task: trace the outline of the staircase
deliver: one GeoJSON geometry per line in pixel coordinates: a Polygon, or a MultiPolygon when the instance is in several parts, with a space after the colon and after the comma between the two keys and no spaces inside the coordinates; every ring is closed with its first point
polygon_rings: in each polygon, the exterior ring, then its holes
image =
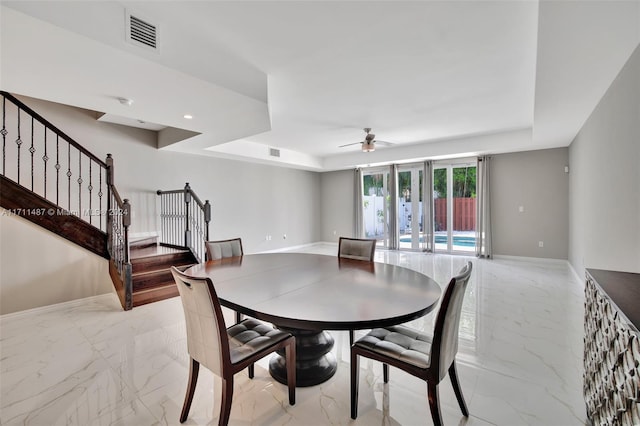
{"type": "Polygon", "coordinates": [[[185,248],[175,248],[158,245],[156,236],[130,243],[130,257],[132,268],[133,307],[173,297],[178,296],[178,291],[170,270],[172,265],[183,271],[198,262],[192,252],[185,248]]]}
{"type": "Polygon", "coordinates": [[[114,184],[113,159],[109,153],[105,161],[99,158],[18,99],[9,93],[0,90],[0,99],[2,107],[2,119],[0,132],[2,144],[2,163],[0,193],[0,205],[11,212],[109,260],[109,273],[123,308],[131,310],[131,266],[129,260],[128,229],[131,223],[131,204],[121,198],[114,184]]]}
{"type": "Polygon", "coordinates": [[[127,199],[121,198],[114,184],[113,171],[113,159],[109,153],[104,162],[11,94],[0,90],[2,108],[0,138],[2,145],[2,169],[0,175],[0,206],[74,243],[109,260],[109,273],[124,310],[179,295],[169,268],[175,266],[183,270],[205,259],[204,242],[208,240],[211,209],[208,199],[204,204],[186,183],[184,189],[157,192],[160,199],[161,241],[156,237],[130,241],[131,207],[127,199]]]}

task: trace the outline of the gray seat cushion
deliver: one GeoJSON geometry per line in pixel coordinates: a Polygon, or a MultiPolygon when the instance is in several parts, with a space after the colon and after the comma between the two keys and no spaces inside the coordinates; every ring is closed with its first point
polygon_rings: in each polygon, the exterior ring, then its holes
{"type": "Polygon", "coordinates": [[[430,364],[430,358],[431,344],[432,340],[430,336],[420,333],[405,326],[400,325],[384,328],[380,328],[374,329],[362,338],[355,342],[356,346],[376,351],[385,355],[416,366],[420,368],[428,368],[430,364]]]}
{"type": "Polygon", "coordinates": [[[284,340],[291,335],[279,330],[254,319],[248,318],[228,328],[227,333],[229,336],[230,358],[232,364],[240,362],[255,353],[277,342],[284,340]]]}

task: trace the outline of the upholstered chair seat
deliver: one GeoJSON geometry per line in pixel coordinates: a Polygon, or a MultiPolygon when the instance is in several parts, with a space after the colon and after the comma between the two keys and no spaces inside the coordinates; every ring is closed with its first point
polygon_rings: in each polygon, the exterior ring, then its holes
{"type": "Polygon", "coordinates": [[[361,356],[383,362],[383,379],[386,384],[389,379],[389,364],[427,382],[428,399],[434,425],[439,426],[443,424],[441,416],[438,385],[448,373],[460,408],[466,418],[469,414],[458,379],[455,358],[458,348],[458,333],[463,299],[472,269],[472,263],[468,262],[458,275],[452,278],[443,293],[442,300],[437,316],[432,337],[403,325],[375,329],[354,343],[351,348],[351,417],[356,420],[358,405],[359,356],[361,356]]]}
{"type": "Polygon", "coordinates": [[[275,342],[283,341],[288,338],[290,334],[251,318],[247,318],[239,323],[232,326],[227,329],[227,333],[229,337],[230,360],[232,364],[236,364],[245,359],[267,348],[275,342]]]}
{"type": "Polygon", "coordinates": [[[374,329],[357,342],[358,346],[364,348],[381,353],[391,358],[425,369],[430,366],[430,355],[432,340],[431,336],[419,332],[403,325],[374,329]]]}

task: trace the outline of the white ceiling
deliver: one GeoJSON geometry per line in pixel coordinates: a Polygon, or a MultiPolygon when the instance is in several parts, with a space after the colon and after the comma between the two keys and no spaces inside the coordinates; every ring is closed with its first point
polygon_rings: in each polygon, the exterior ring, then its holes
{"type": "Polygon", "coordinates": [[[3,90],[103,112],[107,121],[181,129],[188,132],[159,132],[159,148],[270,163],[313,170],[333,170],[368,164],[568,146],[640,40],[640,1],[307,1],[139,1],[19,1],[3,1],[1,83],[3,90]],[[125,41],[126,10],[159,26],[159,52],[151,52],[125,41]],[[371,127],[378,138],[396,144],[370,153],[361,153],[358,146],[338,147],[364,139],[363,127],[371,127]],[[269,146],[282,150],[279,158],[268,157],[269,146]],[[131,107],[118,103],[118,96],[135,100],[131,107]],[[175,133],[194,136],[175,143],[175,133]],[[194,115],[192,121],[182,118],[187,113],[194,115]]]}

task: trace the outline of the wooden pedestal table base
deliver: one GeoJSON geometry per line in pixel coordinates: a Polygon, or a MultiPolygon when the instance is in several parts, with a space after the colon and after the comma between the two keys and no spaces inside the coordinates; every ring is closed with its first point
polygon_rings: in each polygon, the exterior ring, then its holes
{"type": "MultiPolygon", "coordinates": [[[[317,385],[330,379],[335,373],[337,369],[337,361],[331,351],[334,345],[334,339],[328,332],[324,331],[303,330],[279,327],[278,328],[295,336],[296,340],[296,386],[301,387],[305,387],[317,385]]],[[[272,357],[269,364],[269,371],[272,377],[280,383],[287,384],[286,371],[285,355],[284,351],[277,351],[277,354],[272,357]]]]}

